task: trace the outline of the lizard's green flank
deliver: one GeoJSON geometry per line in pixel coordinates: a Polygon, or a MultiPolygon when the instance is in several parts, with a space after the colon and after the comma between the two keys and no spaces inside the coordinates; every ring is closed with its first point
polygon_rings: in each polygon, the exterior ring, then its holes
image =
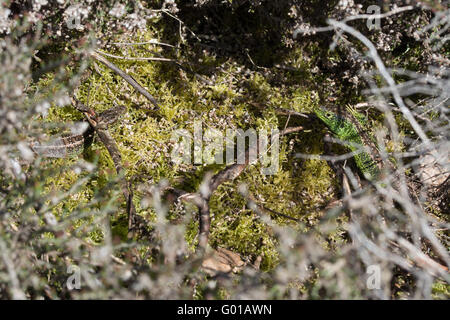
{"type": "Polygon", "coordinates": [[[361,150],[364,144],[356,128],[351,122],[329,111],[319,108],[314,111],[318,118],[322,120],[337,138],[348,143],[347,147],[353,152],[355,152],[354,158],[357,166],[368,180],[372,180],[377,178],[380,172],[375,162],[367,152],[361,150]]]}

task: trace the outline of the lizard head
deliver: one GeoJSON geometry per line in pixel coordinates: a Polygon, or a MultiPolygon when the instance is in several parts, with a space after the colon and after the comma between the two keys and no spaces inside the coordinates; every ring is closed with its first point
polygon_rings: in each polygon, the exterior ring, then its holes
{"type": "Polygon", "coordinates": [[[115,122],[121,115],[125,113],[126,109],[126,107],[120,105],[111,108],[103,112],[98,115],[99,121],[105,124],[105,125],[109,125],[115,122]]]}
{"type": "Polygon", "coordinates": [[[334,113],[323,108],[316,108],[315,113],[319,119],[323,121],[331,130],[331,131],[335,131],[332,129],[338,126],[340,122],[340,118],[335,114],[334,113]]]}

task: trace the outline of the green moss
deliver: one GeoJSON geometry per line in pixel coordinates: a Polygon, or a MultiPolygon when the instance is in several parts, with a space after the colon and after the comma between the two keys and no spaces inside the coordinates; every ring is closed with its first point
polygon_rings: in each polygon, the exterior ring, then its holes
{"type": "MultiPolygon", "coordinates": [[[[309,71],[311,62],[305,61],[302,50],[295,50],[285,60],[297,68],[299,72],[283,71],[282,77],[291,85],[285,86],[255,71],[248,80],[238,73],[242,66],[204,54],[201,61],[205,67],[221,67],[221,71],[217,71],[215,84],[209,86],[197,80],[190,74],[182,72],[174,65],[153,62],[110,59],[134,78],[159,100],[162,109],[156,113],[145,110],[152,105],[143,97],[134,92],[121,78],[108,69],[101,66],[101,75],[95,72],[79,89],[78,99],[100,112],[109,108],[116,103],[126,106],[127,111],[118,122],[110,127],[110,132],[117,142],[128,177],[135,185],[156,183],[162,179],[167,179],[170,184],[189,191],[196,191],[207,171],[219,172],[226,165],[175,165],[170,158],[170,140],[174,129],[185,128],[192,131],[194,120],[202,120],[204,128],[216,128],[223,131],[227,128],[284,128],[286,118],[277,116],[272,108],[284,108],[308,113],[319,105],[318,93],[308,85],[314,78],[309,71]],[[256,102],[268,107],[258,115],[247,102],[256,102]]],[[[277,250],[277,240],[270,227],[264,223],[256,213],[246,208],[246,200],[236,192],[240,183],[246,183],[260,205],[307,222],[315,221],[322,213],[316,208],[331,198],[332,194],[328,192],[333,184],[334,174],[324,161],[295,159],[294,152],[322,154],[321,130],[314,129],[282,138],[280,142],[280,170],[273,176],[260,175],[260,164],[249,166],[235,182],[222,184],[212,196],[210,204],[212,219],[210,243],[213,247],[219,246],[231,249],[252,260],[261,255],[263,270],[271,270],[280,260],[277,250]],[[291,139],[295,142],[295,150],[289,144],[291,139]]],[[[86,156],[88,160],[97,159],[99,169],[95,177],[76,196],[63,204],[69,212],[92,197],[95,189],[102,187],[115,176],[113,162],[105,149],[96,139],[86,156]]],[[[61,123],[83,119],[81,114],[70,107],[59,108],[54,105],[45,121],[61,123]]],[[[113,235],[125,241],[127,232],[126,215],[123,202],[118,213],[112,217],[113,235]]],[[[49,181],[49,189],[67,190],[80,176],[69,171],[49,181]]],[[[148,49],[144,45],[110,52],[114,54],[126,56],[148,56],[148,49]]],[[[193,221],[187,226],[186,239],[192,250],[197,242],[198,221],[193,221]]],[[[151,221],[154,217],[152,210],[140,207],[141,192],[135,191],[135,200],[138,213],[151,221]]],[[[274,213],[271,218],[278,224],[289,224],[302,231],[295,223],[274,213]]],[[[158,36],[150,32],[138,34],[132,41],[147,41],[158,36]]],[[[93,240],[100,241],[101,237],[98,232],[92,231],[93,240]]],[[[69,163],[75,160],[65,159],[54,163],[69,163]]],[[[47,78],[39,84],[45,88],[47,78]]],[[[291,118],[293,125],[300,120],[291,118]]]]}
{"type": "Polygon", "coordinates": [[[432,290],[432,295],[433,299],[443,299],[448,300],[450,297],[450,286],[449,284],[442,281],[437,281],[433,283],[432,290]]]}
{"type": "Polygon", "coordinates": [[[215,247],[220,246],[228,248],[243,255],[245,257],[255,258],[261,255],[263,260],[261,266],[264,271],[273,268],[278,261],[278,254],[276,250],[276,241],[271,233],[269,227],[264,224],[255,213],[245,208],[245,200],[229,187],[221,186],[211,200],[211,212],[212,216],[211,233],[211,245],[215,247]]]}
{"type": "Polygon", "coordinates": [[[122,241],[127,241],[128,237],[128,219],[126,215],[121,215],[111,221],[111,227],[112,237],[114,238],[118,238],[122,241]]]}

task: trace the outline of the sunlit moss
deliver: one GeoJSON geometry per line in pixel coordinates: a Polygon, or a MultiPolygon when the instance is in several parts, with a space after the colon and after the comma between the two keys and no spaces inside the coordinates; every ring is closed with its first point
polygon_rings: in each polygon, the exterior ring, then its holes
{"type": "Polygon", "coordinates": [[[443,299],[448,300],[450,297],[450,286],[449,284],[442,281],[437,281],[433,283],[432,289],[432,293],[433,299],[443,299]]]}
{"type": "MultiPolygon", "coordinates": [[[[207,85],[171,64],[108,58],[129,74],[158,99],[161,109],[156,112],[147,110],[153,106],[109,69],[99,65],[100,75],[95,71],[78,90],[78,99],[99,112],[118,104],[124,105],[128,111],[109,129],[117,142],[128,179],[133,181],[136,188],[140,183],[151,184],[167,179],[172,185],[191,191],[198,189],[205,173],[210,170],[215,173],[226,165],[214,165],[208,166],[194,165],[182,167],[172,163],[170,156],[171,135],[175,129],[184,128],[192,131],[194,120],[201,120],[204,128],[216,128],[223,131],[227,128],[284,129],[286,119],[281,119],[272,108],[282,108],[308,113],[318,106],[318,95],[302,79],[313,79],[300,49],[286,59],[299,68],[301,74],[287,73],[291,86],[281,86],[268,80],[260,73],[254,72],[249,79],[240,79],[239,66],[235,63],[219,61],[213,56],[206,55],[200,60],[206,66],[222,66],[213,85],[207,85]],[[266,108],[259,113],[255,113],[249,102],[262,103],[266,108]],[[239,82],[246,84],[243,89],[239,82]]],[[[211,198],[210,207],[212,220],[210,244],[231,249],[252,260],[261,255],[263,270],[270,270],[278,263],[277,240],[268,226],[253,212],[246,207],[246,200],[236,191],[239,183],[245,183],[260,205],[301,220],[309,220],[320,215],[317,204],[322,204],[331,197],[328,192],[332,185],[334,177],[325,161],[293,159],[291,154],[296,151],[322,152],[314,130],[280,139],[280,168],[276,174],[269,176],[260,175],[260,165],[251,165],[237,181],[220,186],[211,198]],[[302,144],[299,150],[294,150],[288,145],[291,138],[302,144]]],[[[98,160],[98,175],[77,197],[63,204],[69,212],[91,197],[94,189],[103,186],[114,173],[114,166],[108,153],[96,138],[86,157],[98,160]]],[[[62,108],[53,106],[46,121],[68,122],[82,119],[82,115],[68,106],[62,108]]],[[[126,241],[127,227],[126,217],[123,212],[112,217],[112,234],[126,241]]],[[[49,188],[65,190],[79,177],[71,171],[49,181],[49,188]]],[[[110,53],[120,56],[148,56],[149,48],[144,45],[111,50],[110,53]]],[[[193,247],[196,242],[199,222],[191,221],[186,232],[186,240],[193,247]]],[[[151,211],[140,207],[141,192],[135,192],[135,202],[138,213],[151,220],[154,216],[151,211]]],[[[148,33],[139,33],[133,41],[145,41],[157,37],[150,29],[148,33]]],[[[288,219],[272,214],[273,220],[281,224],[293,224],[288,219]]],[[[45,77],[40,84],[45,87],[45,77]]],[[[92,233],[98,242],[98,234],[92,233]]]]}

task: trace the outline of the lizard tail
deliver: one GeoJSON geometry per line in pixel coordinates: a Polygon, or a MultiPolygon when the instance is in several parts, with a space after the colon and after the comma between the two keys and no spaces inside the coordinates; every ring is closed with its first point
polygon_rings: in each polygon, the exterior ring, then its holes
{"type": "Polygon", "coordinates": [[[87,130],[85,133],[81,134],[62,136],[54,139],[46,143],[36,143],[31,145],[31,149],[39,156],[49,158],[65,158],[75,156],[81,153],[92,143],[93,139],[93,134],[92,130],[87,130]]]}

